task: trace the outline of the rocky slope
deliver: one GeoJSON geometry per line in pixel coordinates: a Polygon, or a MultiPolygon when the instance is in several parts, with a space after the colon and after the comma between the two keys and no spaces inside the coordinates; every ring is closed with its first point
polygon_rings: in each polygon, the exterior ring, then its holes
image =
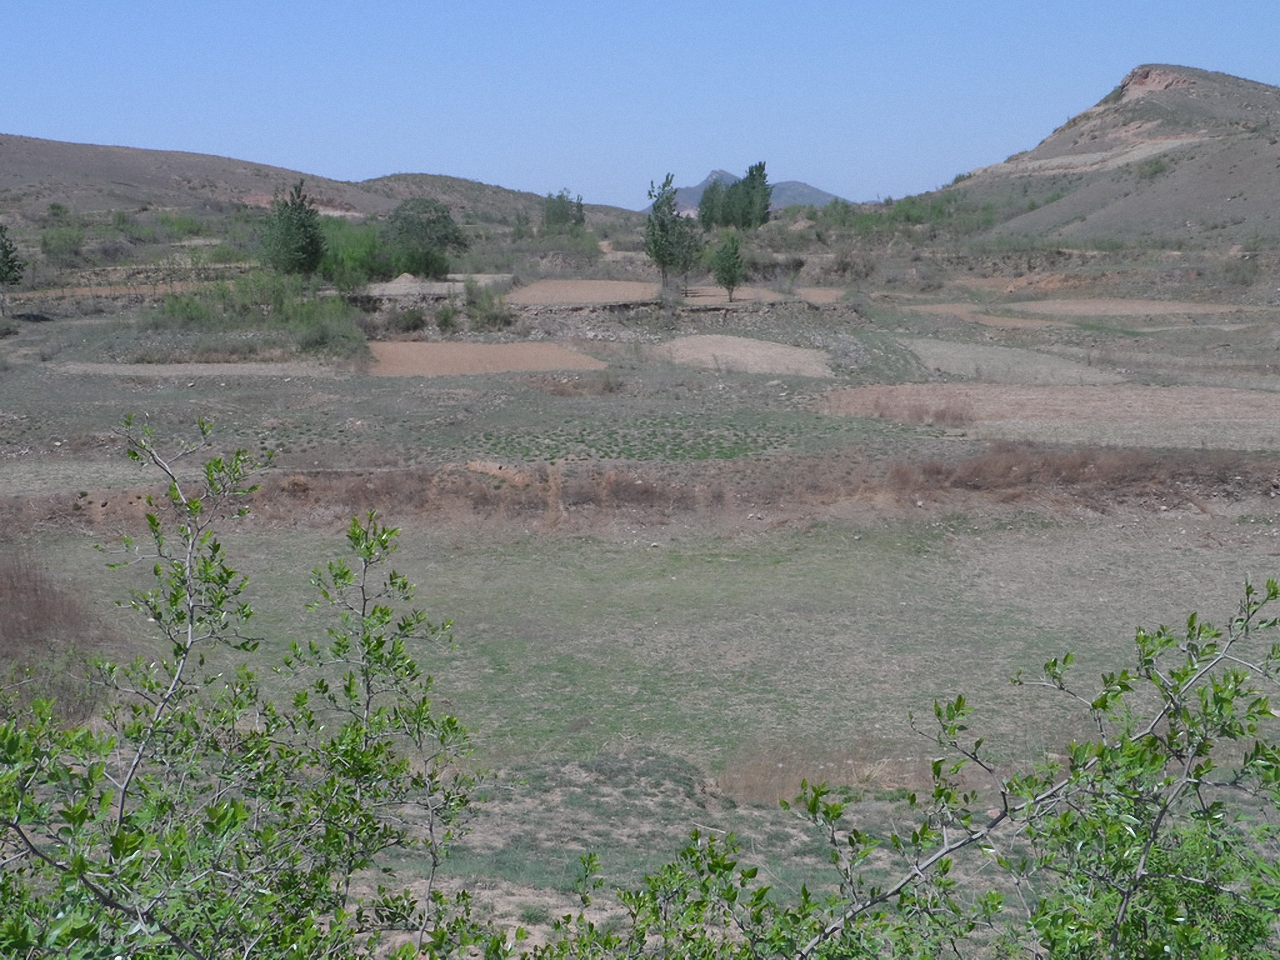
{"type": "Polygon", "coordinates": [[[1280,160],[1280,89],[1227,75],[1178,66],[1148,65],[1134,69],[1104,100],[1070,120],[1033,149],[979,170],[945,191],[976,204],[993,204],[1001,213],[993,235],[1150,242],[1154,246],[1216,246],[1274,244],[1280,236],[1280,160]]]}

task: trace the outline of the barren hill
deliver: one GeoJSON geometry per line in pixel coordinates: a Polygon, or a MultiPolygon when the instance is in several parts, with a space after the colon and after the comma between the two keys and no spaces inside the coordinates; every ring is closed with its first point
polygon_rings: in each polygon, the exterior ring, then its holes
{"type": "MultiPolygon", "coordinates": [[[[512,222],[519,213],[536,220],[541,214],[541,196],[454,177],[420,174],[399,174],[356,183],[333,180],[298,171],[229,158],[192,153],[70,143],[0,133],[0,215],[40,216],[56,201],[79,213],[156,208],[226,211],[238,206],[267,206],[275,193],[302,178],[323,212],[332,214],[375,215],[388,212],[404,199],[427,196],[445,202],[459,219],[474,222],[512,222]]],[[[615,207],[589,205],[588,216],[610,219],[628,215],[615,207]]]]}
{"type": "Polygon", "coordinates": [[[1030,235],[1068,240],[1142,240],[1186,246],[1273,243],[1280,238],[1280,217],[1272,214],[1280,205],[1280,88],[1221,74],[1179,66],[1147,65],[1136,68],[1105,98],[1052,133],[1034,149],[978,171],[943,191],[975,204],[992,204],[999,212],[994,236],[1030,235]]]}

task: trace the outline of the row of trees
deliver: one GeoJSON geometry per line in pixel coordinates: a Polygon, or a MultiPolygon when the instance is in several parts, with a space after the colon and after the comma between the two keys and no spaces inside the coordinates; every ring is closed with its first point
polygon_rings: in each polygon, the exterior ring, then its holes
{"type": "MultiPolygon", "coordinates": [[[[404,607],[413,594],[407,579],[387,569],[397,534],[371,516],[350,523],[345,554],[314,570],[311,580],[331,620],[318,639],[292,646],[279,668],[285,695],[272,701],[263,690],[245,578],[232,567],[218,537],[218,525],[242,513],[257,464],[243,450],[188,471],[178,463],[209,444],[207,424],[195,444],[166,453],[149,430],[126,424],[132,457],[159,469],[168,491],[148,506],[149,541],[137,554],[156,578],[130,602],[159,635],[160,653],[128,664],[98,663],[95,676],[110,697],[104,716],[87,724],[63,722],[51,701],[0,710],[0,955],[17,959],[198,958],[530,957],[546,959],[671,957],[729,960],[968,956],[1103,960],[1274,957],[1280,949],[1280,747],[1273,694],[1280,670],[1278,583],[1253,590],[1221,629],[1192,616],[1181,630],[1138,631],[1132,664],[1104,675],[1097,690],[1076,687],[1069,655],[1049,661],[1032,683],[1078,705],[1095,734],[1022,774],[970,730],[974,711],[962,696],[939,704],[919,731],[931,742],[932,778],[880,835],[854,825],[855,803],[825,784],[809,784],[789,807],[826,840],[833,869],[790,895],[771,889],[733,840],[695,833],[676,859],[618,897],[626,917],[604,928],[580,913],[559,919],[550,942],[526,949],[518,931],[496,931],[472,915],[467,892],[443,893],[437,873],[474,794],[463,727],[435,707],[419,658],[429,645],[449,642],[449,627],[404,607]],[[413,850],[414,884],[387,857],[413,850]]],[[[601,883],[589,854],[579,888],[585,906],[601,883]]]]}
{"type": "MultiPolygon", "coordinates": [[[[686,277],[695,266],[704,262],[711,269],[717,284],[725,288],[731,301],[735,290],[745,277],[746,270],[738,234],[731,230],[724,232],[717,246],[709,250],[698,221],[679,214],[672,174],[668,174],[659,188],[650,184],[649,195],[651,206],[645,225],[645,252],[660,270],[662,286],[667,287],[672,276],[686,277]]],[[[763,175],[763,163],[759,168],[763,175]]]]}
{"type": "Polygon", "coordinates": [[[719,227],[730,227],[745,230],[755,229],[768,223],[772,198],[772,187],[768,184],[764,161],[750,166],[745,177],[726,186],[722,181],[716,179],[705,189],[699,203],[698,220],[706,231],[719,227]]]}
{"type": "Polygon", "coordinates": [[[433,199],[417,198],[402,201],[381,226],[369,225],[327,228],[300,180],[286,196],[277,196],[271,206],[262,235],[263,256],[267,265],[283,273],[308,275],[319,272],[342,286],[353,286],[372,280],[388,279],[405,272],[424,277],[442,277],[449,272],[448,252],[467,250],[468,241],[445,205],[433,199]]]}

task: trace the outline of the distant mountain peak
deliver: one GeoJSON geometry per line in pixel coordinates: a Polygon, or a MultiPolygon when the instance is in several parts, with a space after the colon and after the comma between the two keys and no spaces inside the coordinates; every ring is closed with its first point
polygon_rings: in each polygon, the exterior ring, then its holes
{"type": "MultiPolygon", "coordinates": [[[[824,206],[833,200],[840,198],[836,195],[802,182],[793,180],[773,183],[771,210],[780,210],[792,206],[824,206]]],[[[696,212],[704,191],[716,181],[727,187],[743,178],[722,169],[713,169],[701,182],[694,186],[678,187],[676,191],[676,209],[683,213],[696,212]]]]}

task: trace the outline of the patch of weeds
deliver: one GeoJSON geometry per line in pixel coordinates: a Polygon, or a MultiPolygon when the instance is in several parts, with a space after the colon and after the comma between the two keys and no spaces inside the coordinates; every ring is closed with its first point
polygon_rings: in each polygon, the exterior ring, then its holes
{"type": "Polygon", "coordinates": [[[443,333],[454,332],[458,327],[459,310],[453,302],[446,302],[436,309],[434,318],[437,328],[443,333]]]}
{"type": "Polygon", "coordinates": [[[427,324],[427,319],[424,311],[418,307],[408,307],[410,308],[392,310],[388,316],[387,323],[391,330],[400,333],[411,333],[423,330],[427,324]]]}
{"type": "Polygon", "coordinates": [[[277,349],[281,333],[291,342],[294,350],[307,353],[352,356],[365,352],[365,341],[356,323],[356,310],[340,297],[324,295],[311,283],[299,277],[258,271],[238,279],[233,283],[219,283],[197,293],[168,295],[159,309],[151,312],[141,323],[143,331],[199,333],[204,335],[242,333],[263,347],[269,339],[271,349],[277,349]]]}
{"type": "Polygon", "coordinates": [[[1137,176],[1143,180],[1154,180],[1171,169],[1171,164],[1166,158],[1157,156],[1137,165],[1137,176]]]}
{"type": "Polygon", "coordinates": [[[532,926],[547,924],[552,918],[547,906],[526,904],[520,907],[518,916],[521,923],[532,926]]]}
{"type": "Polygon", "coordinates": [[[465,284],[465,301],[471,329],[479,331],[488,331],[506,329],[514,323],[515,316],[506,303],[502,291],[490,286],[482,286],[469,278],[465,284]]]}

